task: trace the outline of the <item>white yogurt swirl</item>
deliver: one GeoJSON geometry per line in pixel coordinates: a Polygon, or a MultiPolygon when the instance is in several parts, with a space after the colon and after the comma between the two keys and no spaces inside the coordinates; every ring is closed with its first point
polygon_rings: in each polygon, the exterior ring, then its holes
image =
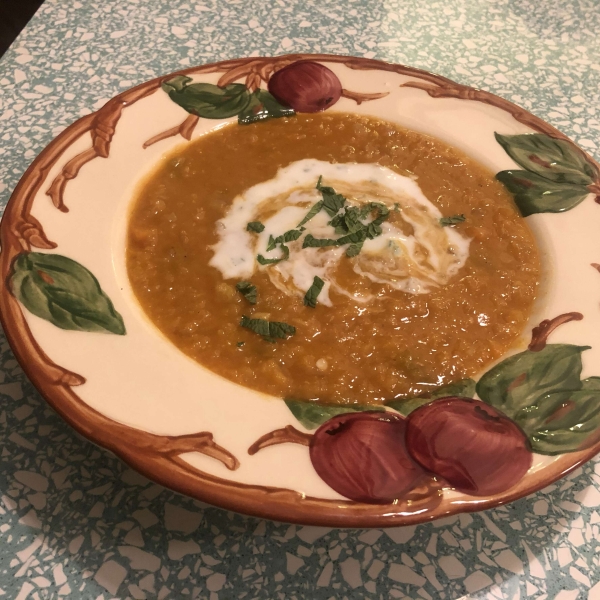
{"type": "Polygon", "coordinates": [[[225,279],[249,279],[257,269],[265,269],[274,285],[288,294],[303,296],[317,276],[326,281],[318,301],[331,307],[330,288],[349,296],[359,302],[367,302],[372,296],[368,293],[352,291],[340,282],[336,274],[342,260],[350,261],[357,276],[411,294],[423,294],[446,284],[459,270],[468,258],[470,241],[453,228],[440,226],[441,213],[424,195],[415,180],[376,164],[335,164],[306,158],[280,169],[275,178],[253,186],[234,200],[225,217],[217,222],[219,241],[213,247],[214,255],[209,264],[220,270],[225,279]],[[386,205],[396,217],[382,223],[382,235],[366,240],[359,255],[349,259],[345,254],[346,246],[312,247],[302,249],[303,238],[310,233],[316,238],[338,238],[326,212],[322,211],[305,224],[306,229],[298,240],[288,243],[290,254],[288,259],[273,265],[260,266],[255,257],[260,253],[266,258],[277,258],[282,255],[279,248],[266,253],[269,236],[276,237],[296,227],[321,196],[315,185],[321,175],[323,185],[332,187],[347,198],[347,206],[360,206],[373,202],[386,205]],[[248,232],[245,227],[251,221],[260,221],[266,226],[260,234],[248,232]]]}

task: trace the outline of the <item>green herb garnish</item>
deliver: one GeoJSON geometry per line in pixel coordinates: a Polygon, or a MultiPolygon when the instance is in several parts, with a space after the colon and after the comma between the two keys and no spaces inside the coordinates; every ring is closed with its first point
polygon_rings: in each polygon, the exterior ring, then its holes
{"type": "Polygon", "coordinates": [[[298,225],[297,227],[300,228],[316,215],[320,212],[323,206],[323,201],[321,200],[314,204],[307,214],[298,225]]]}
{"type": "Polygon", "coordinates": [[[362,229],[358,230],[341,237],[337,241],[337,245],[341,246],[347,244],[362,244],[368,236],[368,231],[366,227],[362,229]]]}
{"type": "Polygon", "coordinates": [[[315,238],[312,234],[308,233],[305,237],[303,241],[303,249],[309,247],[317,247],[338,246],[338,240],[329,238],[315,238]]]}
{"type": "Polygon", "coordinates": [[[254,222],[249,222],[246,229],[251,232],[260,233],[264,231],[265,227],[261,222],[257,221],[252,221],[254,222]]]}
{"type": "Polygon", "coordinates": [[[347,257],[352,257],[357,256],[360,252],[362,250],[363,242],[352,244],[347,248],[346,253],[345,253],[347,257]]]}
{"type": "Polygon", "coordinates": [[[466,217],[462,214],[458,214],[453,216],[448,217],[444,217],[439,220],[439,222],[442,227],[454,225],[465,221],[466,217]]]}
{"type": "MultiPolygon", "coordinates": [[[[276,238],[270,235],[267,250],[271,252],[279,243],[284,249],[284,243],[297,240],[305,229],[303,225],[311,219],[323,209],[333,218],[329,223],[341,237],[336,239],[328,238],[316,238],[310,233],[305,236],[302,248],[339,246],[350,244],[346,251],[348,257],[358,256],[366,239],[374,239],[382,234],[381,224],[388,218],[390,210],[383,203],[371,202],[359,208],[354,206],[345,206],[346,198],[330,187],[321,185],[322,176],[320,176],[315,188],[322,193],[322,199],[314,205],[295,229],[291,230],[276,238]],[[373,211],[377,213],[371,222],[363,223],[360,219],[366,219],[373,211]]],[[[262,264],[274,264],[283,260],[289,256],[289,251],[282,259],[266,259],[259,254],[258,261],[262,264]]]]}
{"type": "Polygon", "coordinates": [[[298,229],[293,229],[288,231],[274,239],[273,236],[270,236],[267,248],[267,252],[275,248],[277,244],[282,244],[297,240],[302,234],[304,227],[302,230],[298,229]]]}
{"type": "Polygon", "coordinates": [[[302,230],[294,229],[295,230],[290,230],[275,238],[270,234],[266,250],[268,252],[274,249],[279,244],[283,254],[279,259],[270,259],[266,258],[261,255],[257,255],[257,261],[262,265],[275,264],[287,259],[289,256],[289,248],[284,244],[288,242],[297,240],[302,234],[303,228],[302,230]]]}
{"type": "Polygon", "coordinates": [[[321,185],[322,176],[320,176],[316,185],[316,189],[320,191],[322,195],[322,208],[328,213],[330,217],[334,217],[344,205],[347,199],[341,194],[337,194],[333,188],[321,185]]]}
{"type": "Polygon", "coordinates": [[[275,249],[276,245],[275,238],[271,235],[270,234],[266,250],[268,252],[274,249],[275,249]]]}
{"type": "Polygon", "coordinates": [[[236,288],[244,297],[250,304],[256,304],[257,300],[257,289],[254,285],[247,281],[241,281],[236,284],[236,288]]]}
{"type": "Polygon", "coordinates": [[[241,347],[245,345],[245,342],[244,341],[240,341],[236,343],[237,348],[238,347],[241,347]]]}
{"type": "Polygon", "coordinates": [[[289,256],[289,248],[283,244],[281,244],[280,247],[282,251],[283,255],[279,258],[274,258],[272,259],[263,257],[261,254],[257,255],[257,260],[261,265],[265,265],[276,264],[282,261],[287,259],[289,256]]]}
{"type": "Polygon", "coordinates": [[[345,207],[344,212],[337,215],[328,223],[335,228],[335,232],[340,235],[346,234],[363,228],[364,224],[359,220],[362,215],[362,211],[356,207],[345,207]]]}
{"type": "Polygon", "coordinates": [[[241,319],[240,325],[262,336],[267,341],[273,342],[277,339],[284,339],[295,334],[296,332],[296,328],[284,322],[269,321],[265,319],[252,319],[244,315],[241,319]]]}
{"type": "Polygon", "coordinates": [[[317,299],[324,285],[324,281],[316,275],[311,286],[307,291],[304,297],[304,305],[315,308],[317,303],[317,299]]]}

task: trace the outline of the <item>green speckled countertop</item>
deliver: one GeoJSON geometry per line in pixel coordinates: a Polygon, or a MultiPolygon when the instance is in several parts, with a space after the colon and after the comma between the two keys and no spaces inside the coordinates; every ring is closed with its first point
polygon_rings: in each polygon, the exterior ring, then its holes
{"type": "MultiPolygon", "coordinates": [[[[537,494],[499,509],[418,526],[385,530],[346,531],[278,524],[229,513],[174,494],[134,473],[113,456],[84,441],[50,410],[21,371],[4,337],[0,337],[0,598],[180,598],[235,599],[483,598],[600,599],[600,463],[593,462],[537,494]]],[[[600,27],[600,4],[595,0],[545,0],[347,1],[218,0],[199,2],[149,0],[47,1],[0,62],[0,206],[4,206],[24,170],[51,139],[77,118],[101,107],[111,96],[152,77],[197,64],[242,56],[305,52],[352,54],[420,67],[509,98],[559,128],[598,159],[600,139],[600,49],[596,37],[600,27]]]]}

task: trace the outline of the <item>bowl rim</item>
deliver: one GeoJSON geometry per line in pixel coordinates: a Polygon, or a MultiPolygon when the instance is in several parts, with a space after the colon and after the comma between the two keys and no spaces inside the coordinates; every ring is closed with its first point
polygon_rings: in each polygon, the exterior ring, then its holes
{"type": "Polygon", "coordinates": [[[464,99],[482,102],[506,111],[516,120],[539,132],[569,141],[593,163],[600,168],[597,162],[562,133],[541,119],[500,96],[457,83],[424,70],[367,58],[322,54],[291,54],[274,57],[250,57],[217,62],[181,70],[150,80],[117,95],[98,110],[75,121],[47,145],[27,169],[10,197],[0,223],[0,321],[12,350],[25,373],[50,406],[76,431],[92,442],[112,452],[144,476],[168,488],[218,507],[257,517],[298,524],[356,528],[413,525],[452,515],[492,508],[518,499],[540,490],[568,474],[600,452],[600,441],[584,450],[564,455],[528,477],[506,492],[489,497],[441,498],[436,506],[419,509],[419,502],[395,505],[373,505],[340,500],[328,500],[311,497],[292,490],[239,483],[214,476],[191,467],[180,458],[165,460],[165,456],[150,447],[143,431],[118,423],[87,405],[72,389],[85,381],[81,377],[53,363],[33,337],[20,305],[11,292],[8,280],[15,256],[27,248],[30,239],[41,235],[41,243],[46,242],[41,225],[29,213],[35,196],[45,181],[51,169],[70,146],[88,132],[92,132],[93,148],[97,156],[108,156],[107,139],[109,144],[121,110],[156,92],[164,81],[179,75],[190,76],[248,67],[251,63],[313,61],[324,63],[340,63],[352,69],[387,71],[419,79],[408,86],[425,90],[430,96],[464,99]],[[110,131],[100,134],[94,129],[105,115],[117,115],[110,131]]]}

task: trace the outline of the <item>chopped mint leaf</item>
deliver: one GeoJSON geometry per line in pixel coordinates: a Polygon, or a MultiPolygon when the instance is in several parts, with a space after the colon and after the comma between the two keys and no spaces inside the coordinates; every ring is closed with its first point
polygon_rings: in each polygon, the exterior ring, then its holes
{"type": "Polygon", "coordinates": [[[379,225],[385,221],[388,217],[390,212],[387,206],[383,204],[379,203],[371,203],[372,208],[379,211],[379,215],[371,222],[375,225],[379,225]]]}
{"type": "Polygon", "coordinates": [[[304,297],[304,305],[315,308],[317,303],[317,299],[324,285],[324,281],[316,275],[311,286],[307,291],[304,297]]]}
{"type": "Polygon", "coordinates": [[[362,243],[366,239],[367,235],[367,228],[363,228],[358,230],[341,237],[337,241],[337,245],[353,244],[362,243]]]}
{"type": "Polygon", "coordinates": [[[280,247],[283,253],[283,255],[279,258],[274,258],[272,259],[263,257],[261,254],[257,255],[257,260],[261,265],[265,265],[276,264],[282,261],[287,259],[289,256],[289,248],[281,243],[280,247]]]}
{"type": "Polygon", "coordinates": [[[300,229],[296,229],[290,230],[279,236],[275,238],[270,234],[267,247],[266,252],[273,250],[277,244],[282,244],[297,240],[302,234],[304,228],[300,229]]]}
{"type": "Polygon", "coordinates": [[[352,244],[347,248],[346,252],[346,256],[349,257],[353,257],[358,255],[362,249],[363,243],[364,242],[352,244]]]}
{"type": "Polygon", "coordinates": [[[289,336],[293,336],[296,332],[296,328],[284,322],[276,322],[270,321],[269,324],[270,333],[270,337],[274,338],[285,339],[289,336]]]}
{"type": "Polygon", "coordinates": [[[378,211],[378,215],[370,222],[375,225],[379,225],[385,221],[388,217],[390,212],[387,206],[381,203],[375,202],[371,202],[361,207],[360,217],[364,218],[374,211],[378,211]]]}
{"type": "Polygon", "coordinates": [[[275,243],[286,243],[297,240],[302,234],[302,231],[299,229],[292,229],[279,236],[275,239],[275,243]]]}
{"type": "Polygon", "coordinates": [[[240,325],[262,336],[264,340],[272,342],[278,339],[284,339],[295,334],[296,332],[296,328],[286,323],[282,322],[268,321],[265,319],[252,319],[244,315],[240,321],[240,325]]]}
{"type": "Polygon", "coordinates": [[[382,234],[382,229],[380,225],[375,223],[376,222],[372,222],[367,225],[366,230],[366,235],[369,239],[373,239],[377,237],[382,234]]]}
{"type": "Polygon", "coordinates": [[[270,337],[269,321],[260,318],[252,319],[244,315],[240,321],[240,325],[260,335],[270,337]]]}
{"type": "Polygon", "coordinates": [[[465,221],[466,217],[462,214],[458,214],[448,217],[444,217],[439,220],[441,227],[454,225],[465,221]]]}
{"type": "Polygon", "coordinates": [[[333,226],[337,234],[342,235],[356,231],[363,228],[364,224],[359,220],[361,216],[361,211],[356,207],[345,207],[345,212],[337,215],[328,223],[333,226]]]}
{"type": "Polygon", "coordinates": [[[316,187],[322,194],[323,202],[322,208],[328,213],[330,217],[334,217],[344,205],[347,199],[341,194],[337,194],[333,188],[321,185],[322,177],[320,175],[316,187]]]}
{"type": "Polygon", "coordinates": [[[394,210],[395,212],[399,212],[400,210],[400,205],[397,201],[395,204],[394,202],[394,210]]]}
{"type": "Polygon", "coordinates": [[[262,265],[267,265],[276,264],[284,260],[283,258],[271,259],[265,258],[263,255],[259,254],[257,256],[257,262],[262,265]]]}
{"type": "Polygon", "coordinates": [[[257,221],[252,221],[254,222],[249,222],[246,229],[251,232],[260,233],[264,230],[265,227],[261,222],[257,221]]]}
{"type": "Polygon", "coordinates": [[[275,249],[277,243],[275,239],[271,234],[269,237],[268,244],[266,250],[268,252],[274,249],[275,249]]]}
{"type": "Polygon", "coordinates": [[[303,249],[309,247],[318,247],[335,246],[339,245],[338,240],[327,238],[315,238],[311,234],[307,234],[303,242],[303,249]]]}
{"type": "Polygon", "coordinates": [[[299,228],[300,228],[316,215],[320,212],[323,206],[323,201],[321,200],[316,203],[312,207],[307,214],[297,226],[299,228]]]}
{"type": "Polygon", "coordinates": [[[254,285],[247,281],[241,281],[236,284],[236,288],[244,297],[250,304],[256,304],[257,300],[257,289],[254,285]]]}

